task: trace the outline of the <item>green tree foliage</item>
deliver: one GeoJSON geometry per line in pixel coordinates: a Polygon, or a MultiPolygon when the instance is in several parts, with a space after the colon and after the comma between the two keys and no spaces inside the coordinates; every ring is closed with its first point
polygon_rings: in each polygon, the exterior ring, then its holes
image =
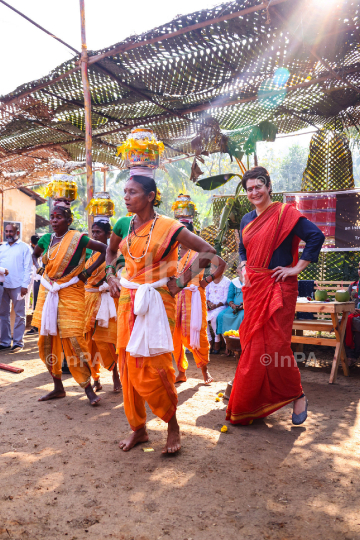
{"type": "MultiPolygon", "coordinates": [[[[173,217],[171,206],[181,192],[189,194],[196,205],[202,227],[212,224],[211,202],[214,195],[233,195],[239,182],[237,177],[215,190],[206,192],[189,180],[191,167],[193,158],[167,164],[161,169],[156,170],[155,179],[162,194],[162,203],[158,212],[173,217]]],[[[279,152],[275,144],[270,142],[258,144],[258,163],[268,169],[272,178],[274,191],[296,191],[300,190],[302,175],[306,164],[308,153],[307,147],[296,144],[290,145],[285,151],[279,152]]],[[[106,179],[106,188],[115,204],[115,215],[111,220],[113,225],[119,217],[126,215],[127,211],[123,200],[125,183],[129,175],[128,171],[108,171],[106,179]]],[[[204,158],[204,163],[199,162],[199,166],[204,173],[201,178],[232,172],[239,173],[239,168],[235,161],[231,162],[230,157],[226,154],[217,153],[204,158]]],[[[87,231],[86,192],[86,174],[74,176],[78,186],[78,198],[72,205],[74,217],[74,227],[81,231],[87,231]]],[[[103,172],[95,171],[95,192],[103,191],[103,172]]],[[[37,207],[36,212],[49,220],[48,203],[37,207]]],[[[34,189],[44,196],[44,186],[40,186],[34,189]]],[[[253,157],[250,155],[249,166],[253,166],[253,157]]],[[[38,229],[38,232],[47,232],[48,228],[38,229]]],[[[247,167],[247,158],[243,157],[243,161],[247,167]]],[[[357,152],[359,162],[357,166],[360,170],[360,159],[357,152]]]]}

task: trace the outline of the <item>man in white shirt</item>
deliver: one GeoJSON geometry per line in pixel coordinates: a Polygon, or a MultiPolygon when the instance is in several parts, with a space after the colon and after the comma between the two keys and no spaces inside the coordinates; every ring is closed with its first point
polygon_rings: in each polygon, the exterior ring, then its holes
{"type": "Polygon", "coordinates": [[[5,230],[5,236],[7,243],[0,246],[0,267],[6,268],[8,272],[3,283],[2,297],[0,307],[0,351],[10,349],[10,352],[18,352],[24,347],[23,338],[26,320],[25,309],[25,296],[29,287],[32,268],[32,258],[30,247],[19,239],[19,231],[17,226],[13,224],[7,224],[5,230]],[[15,313],[15,322],[13,334],[13,344],[11,347],[10,310],[10,302],[12,301],[15,313]]]}

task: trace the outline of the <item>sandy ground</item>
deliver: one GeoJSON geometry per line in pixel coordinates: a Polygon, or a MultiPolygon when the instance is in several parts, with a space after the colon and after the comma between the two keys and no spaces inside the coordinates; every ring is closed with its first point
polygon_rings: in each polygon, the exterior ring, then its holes
{"type": "Polygon", "coordinates": [[[67,398],[56,401],[39,403],[36,399],[52,387],[50,378],[38,356],[35,337],[27,339],[26,350],[16,355],[0,354],[0,360],[26,369],[19,375],[1,371],[0,508],[0,540],[71,539],[173,540],[252,539],[305,540],[310,539],[345,540],[360,539],[359,385],[360,368],[347,379],[340,372],[337,384],[328,385],[331,349],[316,349],[317,362],[311,367],[301,368],[304,389],[309,400],[309,418],[303,427],[292,427],[290,406],[248,427],[229,427],[228,433],[219,433],[224,421],[226,403],[215,402],[216,392],[223,390],[235,371],[235,359],[222,356],[212,358],[211,371],[217,382],[205,388],[190,356],[189,381],[180,386],[178,415],[181,426],[183,448],[177,457],[163,457],[160,452],[165,440],[165,425],[149,413],[149,443],[126,454],[119,450],[118,441],[130,431],[124,414],[121,394],[112,393],[111,377],[102,371],[103,388],[101,406],[91,409],[82,392],[70,376],[64,376],[67,398]],[[154,448],[153,452],[144,452],[142,448],[154,448]]]}

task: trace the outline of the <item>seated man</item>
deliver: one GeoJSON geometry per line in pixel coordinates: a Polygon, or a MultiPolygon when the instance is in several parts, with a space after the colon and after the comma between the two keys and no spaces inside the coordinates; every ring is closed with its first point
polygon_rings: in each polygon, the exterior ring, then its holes
{"type": "Polygon", "coordinates": [[[217,334],[216,324],[219,313],[225,309],[227,300],[229,287],[231,282],[226,276],[222,275],[215,279],[207,286],[206,291],[208,328],[207,329],[209,342],[212,342],[210,327],[211,326],[215,335],[214,340],[214,347],[211,347],[210,353],[219,355],[221,346],[220,341],[221,334],[217,334]]]}
{"type": "MultiPolygon", "coordinates": [[[[345,348],[348,359],[349,368],[355,365],[360,355],[360,308],[359,279],[349,285],[348,290],[351,300],[353,300],[355,304],[355,312],[350,314],[348,318],[345,337],[345,348]]],[[[360,263],[359,261],[358,274],[360,278],[360,263]]]]}

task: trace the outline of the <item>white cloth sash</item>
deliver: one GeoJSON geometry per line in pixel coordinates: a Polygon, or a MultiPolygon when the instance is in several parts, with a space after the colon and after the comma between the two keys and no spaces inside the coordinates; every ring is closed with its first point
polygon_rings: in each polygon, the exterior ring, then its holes
{"type": "Polygon", "coordinates": [[[110,295],[109,290],[109,285],[105,282],[97,289],[101,294],[101,301],[99,309],[96,318],[98,322],[100,327],[109,328],[109,319],[112,318],[118,319],[117,318],[116,308],[114,300],[110,295]]]}
{"type": "Polygon", "coordinates": [[[192,284],[188,287],[186,287],[182,290],[190,290],[192,294],[191,301],[191,306],[190,329],[190,347],[193,349],[200,349],[200,332],[202,324],[202,308],[201,297],[200,292],[198,287],[192,284]]]}
{"type": "Polygon", "coordinates": [[[120,285],[128,289],[137,289],[135,297],[134,308],[134,314],[137,316],[126,351],[133,357],[150,357],[174,351],[172,336],[164,304],[159,292],[154,289],[165,286],[169,280],[167,277],[153,283],[140,284],[129,281],[125,278],[121,276],[120,285]]]}
{"type": "Polygon", "coordinates": [[[75,284],[80,280],[76,275],[67,282],[62,284],[54,283],[52,285],[41,275],[41,284],[49,291],[46,297],[42,312],[41,325],[40,334],[45,336],[50,335],[57,335],[57,319],[58,313],[59,291],[60,290],[75,284]]]}

